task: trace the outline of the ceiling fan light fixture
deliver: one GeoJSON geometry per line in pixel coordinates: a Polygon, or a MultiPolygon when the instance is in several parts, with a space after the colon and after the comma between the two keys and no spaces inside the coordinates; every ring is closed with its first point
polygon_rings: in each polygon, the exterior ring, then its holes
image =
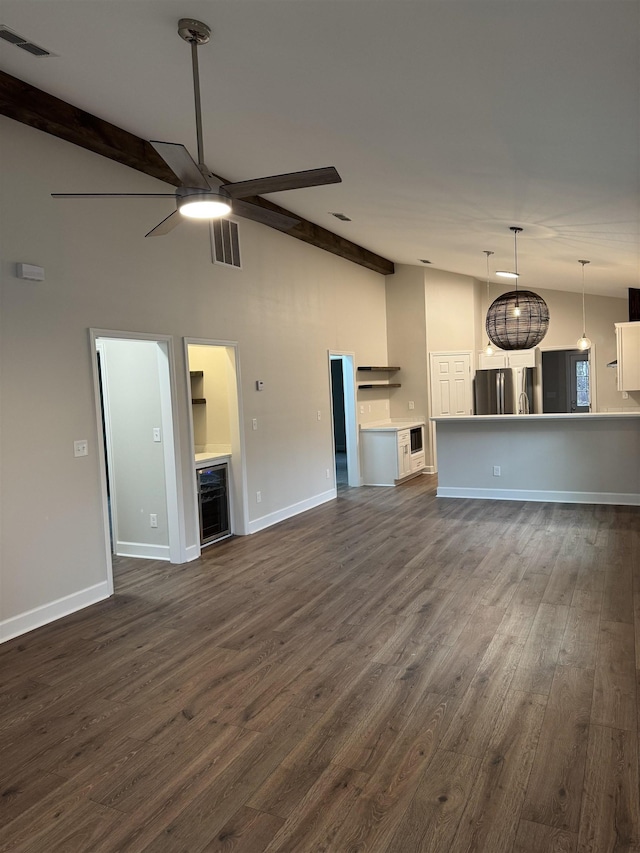
{"type": "Polygon", "coordinates": [[[190,218],[205,219],[217,219],[225,216],[231,213],[231,206],[228,200],[222,195],[218,193],[199,193],[177,199],[178,210],[181,214],[190,218]]]}

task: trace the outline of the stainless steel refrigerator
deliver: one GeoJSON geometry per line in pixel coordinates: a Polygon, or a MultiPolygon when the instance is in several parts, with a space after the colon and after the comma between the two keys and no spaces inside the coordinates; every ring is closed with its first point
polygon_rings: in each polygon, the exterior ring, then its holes
{"type": "Polygon", "coordinates": [[[533,368],[503,368],[479,370],[475,372],[474,387],[475,414],[479,415],[498,414],[524,414],[533,413],[534,409],[533,382],[533,368]]]}

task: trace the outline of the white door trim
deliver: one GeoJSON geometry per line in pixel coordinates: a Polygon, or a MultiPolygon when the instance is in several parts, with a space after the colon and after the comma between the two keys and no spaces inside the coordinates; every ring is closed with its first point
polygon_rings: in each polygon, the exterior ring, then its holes
{"type": "MultiPolygon", "coordinates": [[[[341,360],[342,364],[344,395],[348,485],[356,487],[361,485],[361,480],[359,450],[359,441],[356,402],[356,375],[355,352],[328,350],[329,386],[331,390],[331,360],[337,359],[341,360]]],[[[333,398],[330,392],[331,415],[333,469],[335,473],[336,464],[333,407],[333,398]]]]}
{"type": "Polygon", "coordinates": [[[182,469],[178,449],[180,445],[179,421],[177,413],[175,359],[172,336],[146,333],[90,328],[89,335],[98,443],[98,461],[100,473],[103,514],[103,524],[109,594],[114,594],[113,566],[110,542],[107,485],[107,471],[104,448],[105,444],[105,433],[103,429],[97,357],[98,340],[102,338],[117,340],[135,340],[155,342],[162,346],[166,353],[169,383],[168,394],[164,395],[162,403],[162,425],[165,447],[165,467],[170,563],[186,563],[184,506],[182,487],[182,469]]]}
{"type": "MultiPolygon", "coordinates": [[[[219,340],[183,337],[186,386],[190,390],[189,361],[188,346],[212,346],[232,349],[234,354],[237,404],[237,412],[232,413],[238,418],[232,430],[232,458],[230,468],[231,508],[231,531],[238,535],[249,535],[249,517],[244,426],[241,373],[238,341],[219,340]]],[[[190,477],[195,510],[194,520],[196,549],[198,557],[201,552],[198,507],[197,484],[195,465],[192,463],[190,477]]],[[[189,425],[188,436],[189,459],[194,461],[195,455],[193,413],[190,399],[188,399],[188,421],[189,425]]]]}

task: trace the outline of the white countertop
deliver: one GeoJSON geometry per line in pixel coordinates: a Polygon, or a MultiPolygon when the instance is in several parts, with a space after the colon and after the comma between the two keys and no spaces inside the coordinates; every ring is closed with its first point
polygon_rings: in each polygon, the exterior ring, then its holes
{"type": "Polygon", "coordinates": [[[562,420],[606,420],[640,418],[640,412],[602,412],[600,413],[563,413],[516,415],[478,415],[449,417],[441,416],[429,418],[432,422],[441,423],[471,422],[480,423],[491,421],[502,423],[515,422],[526,422],[562,420]]]}
{"type": "Polygon", "coordinates": [[[208,467],[208,465],[231,460],[231,453],[223,453],[203,452],[195,454],[195,464],[196,468],[208,467]]]}
{"type": "Polygon", "coordinates": [[[361,424],[359,428],[362,431],[399,431],[425,425],[423,420],[410,420],[406,421],[402,420],[387,420],[389,421],[384,421],[361,424]]]}

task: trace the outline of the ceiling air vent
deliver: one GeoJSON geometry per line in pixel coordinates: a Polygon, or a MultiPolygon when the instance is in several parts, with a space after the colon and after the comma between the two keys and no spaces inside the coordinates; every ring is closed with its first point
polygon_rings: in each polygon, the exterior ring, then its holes
{"type": "Polygon", "coordinates": [[[22,49],[34,56],[39,57],[44,57],[55,56],[55,54],[36,44],[30,41],[4,25],[0,25],[0,39],[1,39],[22,49]]]}
{"type": "Polygon", "coordinates": [[[239,242],[239,230],[238,223],[229,219],[218,219],[211,222],[212,262],[237,268],[241,268],[241,264],[239,242]]]}

